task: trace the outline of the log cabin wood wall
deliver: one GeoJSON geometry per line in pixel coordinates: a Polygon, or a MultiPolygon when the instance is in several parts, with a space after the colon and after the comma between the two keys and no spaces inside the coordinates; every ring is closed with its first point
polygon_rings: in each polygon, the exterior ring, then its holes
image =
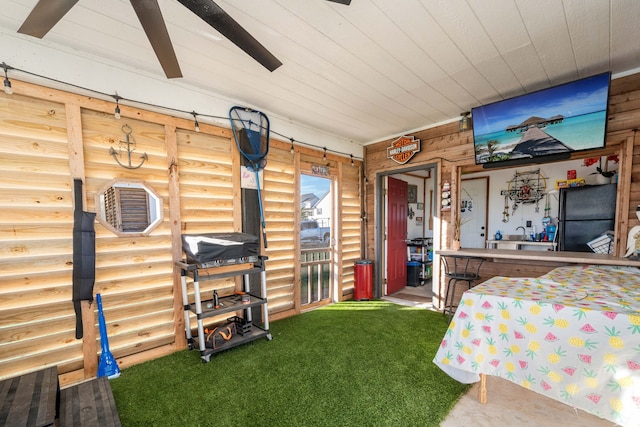
{"type": "Polygon", "coordinates": [[[339,179],[340,187],[338,196],[341,221],[339,225],[338,234],[341,238],[338,243],[339,251],[342,255],[339,259],[338,271],[341,272],[342,293],[341,300],[352,298],[354,289],[354,263],[363,257],[362,237],[364,230],[362,221],[361,184],[361,168],[357,165],[351,166],[341,162],[339,179]]]}
{"type": "MultiPolygon", "coordinates": [[[[475,165],[472,131],[459,132],[457,122],[410,134],[421,140],[421,152],[417,154],[405,165],[399,165],[386,157],[386,151],[393,139],[365,146],[365,170],[366,184],[364,188],[366,196],[366,253],[368,258],[380,260],[382,254],[377,253],[376,247],[384,242],[378,242],[375,226],[376,200],[376,178],[379,173],[387,173],[421,165],[436,165],[439,189],[445,180],[451,183],[451,206],[459,206],[459,184],[463,173],[479,172],[483,168],[475,165]]],[[[636,134],[640,128],[640,73],[612,80],[610,91],[606,149],[579,154],[571,158],[595,157],[599,155],[618,154],[620,158],[618,184],[619,195],[616,220],[616,254],[624,255],[628,230],[639,223],[635,211],[640,202],[640,136],[636,134]]],[[[486,263],[480,271],[484,279],[497,274],[518,277],[534,277],[552,270],[552,266],[528,265],[508,263],[486,263]]],[[[457,214],[456,208],[444,213],[436,208],[434,215],[439,221],[439,236],[440,246],[434,249],[451,248],[453,231],[451,226],[457,214]]],[[[440,280],[438,289],[441,296],[444,289],[444,281],[440,280]]],[[[436,190],[437,198],[435,206],[440,207],[440,192],[436,190]]]]}
{"type": "MultiPolygon", "coordinates": [[[[84,340],[75,340],[75,315],[72,302],[73,232],[73,178],[83,178],[84,210],[96,212],[95,194],[114,179],[143,181],[162,198],[163,221],[147,235],[118,236],[96,221],[96,279],[93,294],[101,293],[109,337],[110,348],[122,368],[186,348],[179,274],[173,262],[182,258],[181,233],[232,232],[241,230],[240,159],[231,130],[201,123],[199,134],[193,130],[193,121],[121,105],[122,119],[116,120],[113,115],[115,104],[11,79],[14,95],[0,94],[0,286],[0,379],[57,364],[62,386],[95,376],[99,351],[95,305],[83,304],[84,340]],[[122,126],[130,125],[136,145],[131,164],[137,165],[142,152],[149,156],[142,167],[135,169],[120,168],[108,152],[126,138],[122,126]]],[[[267,291],[271,320],[300,313],[297,222],[300,217],[298,187],[302,165],[318,164],[329,165],[340,202],[334,271],[336,300],[348,299],[353,295],[353,262],[363,256],[360,250],[361,174],[363,163],[329,153],[323,161],[323,151],[300,145],[291,153],[291,143],[272,139],[262,191],[268,236],[267,291]]],[[[203,282],[203,293],[218,288],[223,295],[240,286],[237,278],[203,282]]]]}
{"type": "MultiPolygon", "coordinates": [[[[300,206],[296,190],[296,171],[294,163],[295,154],[291,154],[289,147],[270,149],[268,160],[265,170],[265,186],[263,209],[269,221],[266,225],[268,243],[267,284],[270,308],[275,313],[290,313],[296,310],[296,303],[299,299],[298,289],[294,286],[295,266],[291,261],[291,253],[299,253],[298,238],[296,238],[296,230],[290,226],[298,221],[295,216],[299,215],[299,210],[291,209],[292,206],[300,206]]],[[[284,317],[280,314],[274,318],[284,317]]]]}

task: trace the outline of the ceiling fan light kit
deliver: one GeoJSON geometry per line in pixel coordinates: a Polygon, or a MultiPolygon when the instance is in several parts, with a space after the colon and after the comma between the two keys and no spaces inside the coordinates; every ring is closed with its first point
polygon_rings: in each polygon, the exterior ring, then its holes
{"type": "MultiPolygon", "coordinates": [[[[212,0],[177,0],[184,6],[271,72],[280,67],[282,63],[235,20],[212,0]]],[[[160,63],[167,78],[178,78],[183,76],[164,20],[157,0],[129,0],[160,63]]],[[[17,32],[39,38],[43,38],[66,14],[79,0],[39,0],[17,32]]],[[[326,0],[348,6],[352,0],[326,0]]]]}

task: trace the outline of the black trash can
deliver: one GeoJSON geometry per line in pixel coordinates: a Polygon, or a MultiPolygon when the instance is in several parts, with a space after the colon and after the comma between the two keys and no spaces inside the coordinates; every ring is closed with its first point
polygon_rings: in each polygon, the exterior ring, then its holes
{"type": "Polygon", "coordinates": [[[407,286],[417,287],[420,283],[420,273],[421,263],[416,261],[408,261],[407,264],[407,286]]]}
{"type": "Polygon", "coordinates": [[[372,300],[372,271],[373,263],[369,260],[360,260],[355,262],[354,269],[354,298],[356,301],[365,300],[372,300]]]}

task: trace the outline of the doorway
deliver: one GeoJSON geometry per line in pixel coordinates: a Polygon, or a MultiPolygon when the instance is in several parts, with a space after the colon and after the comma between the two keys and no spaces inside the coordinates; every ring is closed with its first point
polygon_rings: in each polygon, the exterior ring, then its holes
{"type": "Polygon", "coordinates": [[[489,177],[482,177],[478,178],[463,179],[461,182],[460,207],[460,214],[462,221],[462,225],[460,229],[460,246],[463,248],[485,248],[487,238],[486,234],[487,228],[488,183],[489,177]]]}
{"type": "MultiPolygon", "coordinates": [[[[435,248],[440,241],[432,229],[440,223],[433,220],[439,211],[436,205],[439,194],[437,188],[436,163],[376,174],[376,201],[375,248],[376,252],[374,294],[378,299],[395,292],[404,294],[425,292],[423,299],[431,300],[433,289],[433,282],[429,280],[420,280],[417,287],[407,286],[408,263],[410,259],[407,242],[413,239],[429,238],[435,248]],[[407,185],[406,199],[399,202],[389,201],[393,190],[388,188],[389,180],[404,181],[407,185]],[[404,281],[400,284],[394,284],[390,279],[404,274],[404,281]],[[402,245],[390,241],[390,233],[393,240],[402,240],[402,245]],[[393,207],[394,202],[399,206],[393,207]]],[[[433,268],[427,271],[430,275],[434,273],[433,268]]]]}
{"type": "Polygon", "coordinates": [[[387,266],[386,275],[387,279],[385,288],[384,295],[389,295],[397,292],[406,286],[407,282],[407,221],[408,199],[408,182],[388,176],[387,181],[387,237],[386,242],[387,266]]]}
{"type": "Polygon", "coordinates": [[[332,301],[333,279],[332,269],[333,263],[333,222],[333,180],[329,177],[323,177],[301,174],[300,185],[301,214],[300,231],[300,304],[303,310],[319,305],[327,304],[332,301]]]}

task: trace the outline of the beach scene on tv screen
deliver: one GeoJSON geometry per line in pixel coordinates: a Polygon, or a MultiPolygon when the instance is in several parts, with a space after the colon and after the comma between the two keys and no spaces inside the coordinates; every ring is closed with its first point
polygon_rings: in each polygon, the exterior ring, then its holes
{"type": "Polygon", "coordinates": [[[537,157],[604,147],[606,125],[608,96],[610,76],[606,73],[599,75],[476,108],[472,109],[474,141],[476,164],[537,157]]]}

